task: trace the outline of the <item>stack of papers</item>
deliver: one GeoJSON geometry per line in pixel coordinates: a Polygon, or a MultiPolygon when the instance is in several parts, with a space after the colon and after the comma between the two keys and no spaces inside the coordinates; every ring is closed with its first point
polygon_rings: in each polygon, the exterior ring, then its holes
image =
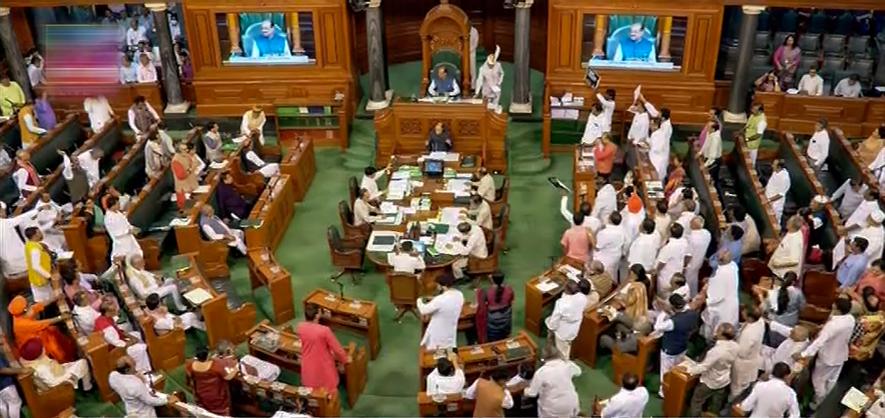
{"type": "Polygon", "coordinates": [[[471,183],[469,179],[459,178],[455,178],[449,180],[446,184],[446,191],[455,193],[456,197],[458,197],[460,193],[462,195],[469,195],[471,188],[471,183]]]}
{"type": "Polygon", "coordinates": [[[198,306],[211,299],[212,299],[212,295],[203,288],[196,288],[186,293],[182,296],[186,299],[192,304],[198,306]]]}
{"type": "Polygon", "coordinates": [[[387,200],[399,200],[403,199],[406,195],[410,194],[410,186],[408,180],[399,179],[401,180],[394,180],[390,181],[388,185],[387,200]]]}
{"type": "Polygon", "coordinates": [[[455,226],[464,221],[463,213],[461,208],[453,207],[446,208],[442,208],[440,212],[440,222],[450,225],[455,226]]]}
{"type": "Polygon", "coordinates": [[[864,393],[858,389],[853,387],[848,390],[844,396],[841,401],[842,405],[843,405],[859,413],[864,409],[869,402],[869,397],[864,393]]]}
{"type": "Polygon", "coordinates": [[[547,293],[559,287],[559,286],[556,282],[549,280],[544,280],[539,282],[534,286],[543,293],[547,293]]]}
{"type": "Polygon", "coordinates": [[[579,281],[580,276],[582,271],[572,266],[567,264],[562,264],[557,270],[566,275],[570,280],[579,281]]]}
{"type": "Polygon", "coordinates": [[[399,212],[399,207],[395,204],[389,201],[385,201],[381,203],[380,208],[381,212],[386,215],[389,214],[395,214],[399,212]]]}

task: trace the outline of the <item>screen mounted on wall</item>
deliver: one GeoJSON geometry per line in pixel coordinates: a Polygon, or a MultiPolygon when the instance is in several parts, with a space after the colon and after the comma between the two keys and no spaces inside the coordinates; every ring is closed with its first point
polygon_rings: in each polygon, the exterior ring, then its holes
{"type": "Polygon", "coordinates": [[[307,65],[315,63],[316,53],[314,39],[313,17],[311,12],[274,12],[270,13],[246,12],[244,13],[220,13],[216,15],[223,62],[230,65],[307,65]]]}
{"type": "Polygon", "coordinates": [[[687,17],[671,16],[626,15],[593,15],[585,14],[583,25],[582,61],[592,68],[615,68],[669,71],[677,71],[681,68],[687,22],[687,17]]]}

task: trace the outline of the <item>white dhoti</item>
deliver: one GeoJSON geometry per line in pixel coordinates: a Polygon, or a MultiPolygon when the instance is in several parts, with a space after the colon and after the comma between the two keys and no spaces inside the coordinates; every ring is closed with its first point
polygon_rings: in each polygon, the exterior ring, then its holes
{"type": "Polygon", "coordinates": [[[182,323],[182,327],[186,330],[193,328],[200,330],[205,331],[205,323],[199,320],[195,314],[191,312],[188,312],[178,316],[182,323]]]}
{"type": "Polygon", "coordinates": [[[112,251],[111,255],[112,259],[119,257],[125,258],[131,254],[138,254],[139,256],[143,256],[142,250],[135,237],[131,234],[127,234],[120,237],[113,238],[112,251]]]}
{"type": "Polygon", "coordinates": [[[244,255],[248,252],[244,240],[244,232],[239,229],[230,228],[229,230],[235,239],[227,244],[231,247],[235,248],[239,251],[244,255]]]}
{"type": "MultiPolygon", "coordinates": [[[[26,272],[27,268],[24,256],[24,246],[18,245],[20,252],[13,254],[13,251],[4,251],[7,249],[5,248],[0,249],[0,269],[5,277],[9,277],[19,275],[26,272]]],[[[2,247],[7,247],[5,242],[2,247]]]]}
{"type": "Polygon", "coordinates": [[[137,343],[130,346],[126,349],[127,354],[134,360],[136,371],[147,373],[153,371],[148,353],[146,344],[142,343],[137,343]]]}
{"type": "Polygon", "coordinates": [[[82,382],[82,386],[83,390],[88,391],[92,389],[92,380],[87,360],[84,359],[80,359],[73,362],[67,363],[63,363],[62,365],[68,375],[68,380],[75,385],[79,382],[82,382]]]}
{"type": "Polygon", "coordinates": [[[45,303],[51,301],[54,297],[54,292],[51,284],[47,283],[46,285],[42,286],[34,286],[32,283],[30,286],[32,295],[35,302],[45,303]]]}
{"type": "Polygon", "coordinates": [[[560,338],[554,334],[554,343],[555,347],[560,353],[562,357],[566,360],[570,359],[571,341],[567,341],[560,338]]]}
{"type": "Polygon", "coordinates": [[[827,365],[818,361],[815,365],[811,378],[813,387],[815,393],[813,403],[815,406],[819,405],[835,385],[836,382],[841,372],[844,363],[837,365],[827,365]]]}
{"type": "Polygon", "coordinates": [[[468,257],[463,257],[456,260],[452,263],[452,272],[456,280],[457,279],[461,279],[465,277],[464,271],[468,265],[468,257]]]}
{"type": "Polygon", "coordinates": [[[0,390],[0,417],[5,418],[17,418],[21,417],[22,401],[14,384],[0,390]]]}
{"type": "Polygon", "coordinates": [[[781,198],[776,201],[771,203],[772,208],[776,218],[778,224],[780,226],[783,213],[784,204],[785,198],[781,198]]]}
{"type": "MultiPolygon", "coordinates": [[[[681,362],[684,358],[685,352],[680,353],[676,355],[671,355],[667,354],[662,350],[660,354],[660,377],[662,382],[666,373],[675,366],[681,362]]],[[[663,398],[663,384],[660,385],[659,393],[663,398]]]]}

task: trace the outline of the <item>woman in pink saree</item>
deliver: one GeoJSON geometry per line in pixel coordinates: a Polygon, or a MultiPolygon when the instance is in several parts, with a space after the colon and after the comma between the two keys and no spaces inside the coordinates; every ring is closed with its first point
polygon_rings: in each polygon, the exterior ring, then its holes
{"type": "Polygon", "coordinates": [[[777,77],[781,81],[783,89],[791,87],[795,80],[795,76],[801,55],[801,51],[796,44],[796,40],[794,35],[790,34],[784,40],[782,45],[778,47],[773,56],[774,66],[777,73],[777,77]]]}

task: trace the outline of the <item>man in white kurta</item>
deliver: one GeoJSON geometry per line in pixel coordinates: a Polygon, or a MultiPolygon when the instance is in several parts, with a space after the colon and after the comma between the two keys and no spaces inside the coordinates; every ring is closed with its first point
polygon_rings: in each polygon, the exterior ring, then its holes
{"type": "Polygon", "coordinates": [[[442,292],[427,302],[420,298],[416,302],[420,315],[429,315],[430,319],[428,325],[421,341],[421,346],[428,350],[455,348],[457,344],[457,333],[458,323],[464,301],[464,297],[460,290],[451,287],[454,283],[453,276],[444,275],[437,280],[442,292]]]}
{"type": "Polygon", "coordinates": [[[625,232],[621,225],[621,215],[616,212],[609,215],[607,225],[597,233],[593,256],[594,260],[599,261],[604,265],[606,270],[616,282],[619,282],[618,277],[618,269],[623,254],[626,241],[625,232]]]}
{"type": "Polygon", "coordinates": [[[650,118],[654,118],[658,116],[658,111],[652,104],[646,101],[640,95],[639,102],[632,105],[629,111],[634,114],[627,136],[631,144],[636,145],[643,143],[647,143],[649,135],[650,118]]]}
{"type": "Polygon", "coordinates": [[[135,228],[129,222],[125,214],[119,210],[119,205],[116,199],[111,198],[112,203],[105,214],[105,227],[112,240],[112,247],[111,258],[125,257],[132,255],[142,256],[143,252],[134,235],[135,228]]]}
{"type": "Polygon", "coordinates": [[[834,202],[841,199],[838,208],[839,215],[846,220],[860,205],[864,201],[864,197],[868,189],[867,185],[858,179],[849,178],[830,196],[830,200],[834,202]]]}
{"type": "Polygon", "coordinates": [[[461,240],[455,243],[461,257],[455,260],[452,264],[452,271],[455,279],[461,280],[465,275],[465,270],[469,263],[469,257],[473,257],[483,259],[488,257],[488,250],[484,233],[481,227],[465,222],[458,225],[458,231],[461,235],[461,240]]]}
{"type": "Polygon", "coordinates": [[[565,290],[562,295],[555,303],[553,311],[550,316],[546,318],[545,323],[549,331],[553,332],[555,348],[559,350],[562,358],[566,360],[570,358],[571,343],[576,337],[579,331],[584,312],[587,302],[587,297],[578,290],[578,286],[576,282],[570,280],[566,284],[565,290]]]}
{"type": "Polygon", "coordinates": [[[788,223],[787,228],[787,232],[783,237],[775,250],[772,254],[769,260],[768,266],[776,277],[783,278],[787,272],[794,272],[801,277],[802,266],[805,250],[804,245],[804,241],[801,230],[801,219],[793,217],[788,223]]]}
{"type": "Polygon", "coordinates": [[[749,307],[746,311],[746,321],[741,328],[737,341],[739,346],[738,355],[733,366],[732,379],[730,390],[730,399],[735,399],[754,382],[757,380],[759,370],[763,369],[763,361],[762,350],[765,331],[765,321],[761,318],[763,313],[756,307],[749,307]]]}
{"type": "Polygon", "coordinates": [[[494,178],[485,167],[481,167],[477,173],[478,181],[471,184],[476,187],[476,194],[481,195],[487,202],[494,202],[496,199],[496,194],[494,178]]]}
{"type": "Polygon", "coordinates": [[[870,214],[879,209],[878,197],[876,192],[872,190],[868,190],[864,195],[863,200],[845,221],[843,225],[846,229],[850,229],[854,227],[863,227],[870,214]]]}
{"type": "Polygon", "coordinates": [[[474,89],[475,89],[477,98],[480,94],[488,101],[488,108],[497,110],[501,94],[501,87],[504,77],[504,73],[501,65],[498,61],[498,57],[500,53],[500,47],[496,46],[496,50],[494,54],[488,55],[485,64],[478,68],[478,72],[474,89]]]}
{"type": "Polygon", "coordinates": [[[660,246],[661,236],[656,232],[654,220],[649,219],[644,219],[640,227],[641,232],[630,244],[627,255],[627,262],[628,268],[635,264],[639,264],[643,266],[647,272],[653,270],[660,246]]]}
{"type": "Polygon", "coordinates": [[[857,237],[862,237],[866,239],[868,243],[868,247],[864,253],[867,257],[869,261],[868,266],[881,257],[885,243],[885,227],[882,225],[885,220],[885,213],[877,209],[869,215],[867,223],[865,227],[859,230],[852,231],[848,236],[842,238],[837,244],[833,250],[833,261],[832,268],[835,269],[838,264],[846,255],[847,247],[846,240],[852,240],[857,237]]]}
{"type": "Polygon", "coordinates": [[[819,405],[835,385],[844,364],[848,359],[849,345],[856,321],[850,313],[851,309],[851,299],[841,297],[836,300],[836,311],[828,320],[820,331],[815,339],[798,357],[808,358],[817,355],[817,359],[811,378],[815,393],[812,404],[815,406],[819,405]]]}
{"type": "Polygon", "coordinates": [[[610,398],[601,412],[601,418],[627,418],[640,417],[644,415],[644,410],[648,401],[649,397],[647,389],[639,384],[637,376],[631,373],[625,373],[622,377],[622,388],[615,395],[610,398]]]}
{"type": "Polygon", "coordinates": [[[8,277],[24,273],[27,269],[25,257],[25,248],[21,237],[17,231],[20,227],[24,227],[35,219],[38,212],[34,209],[17,216],[7,217],[7,209],[5,203],[0,202],[0,243],[0,272],[2,272],[3,276],[8,277]]]}
{"type": "Polygon", "coordinates": [[[365,224],[370,224],[375,221],[377,215],[373,215],[372,213],[378,213],[380,210],[370,203],[369,191],[361,189],[359,197],[354,201],[353,208],[353,220],[354,226],[361,226],[365,224]]]}
{"type": "Polygon", "coordinates": [[[536,370],[528,388],[524,392],[525,396],[538,398],[538,418],[566,418],[578,416],[579,408],[579,398],[572,379],[581,375],[581,369],[574,362],[562,358],[560,351],[548,346],[543,350],[544,356],[542,366],[536,370]]]}
{"type": "Polygon", "coordinates": [[[771,332],[789,336],[775,348],[763,346],[764,368],[766,372],[771,373],[774,365],[780,362],[784,363],[792,369],[796,369],[796,364],[793,358],[794,355],[803,351],[811,343],[808,339],[808,329],[801,325],[790,327],[783,325],[776,321],[770,321],[769,325],[771,332]]]}
{"type": "Polygon", "coordinates": [[[698,288],[699,272],[703,264],[712,239],[711,233],[704,228],[704,218],[700,216],[695,216],[692,220],[690,225],[691,229],[688,238],[690,249],[690,260],[685,270],[686,281],[690,291],[690,296],[693,297],[698,293],[698,288]]]}
{"type": "Polygon", "coordinates": [[[820,170],[824,165],[829,154],[830,138],[827,129],[827,122],[824,118],[815,123],[815,130],[808,143],[806,153],[809,162],[814,170],[820,170]]]}
{"type": "Polygon", "coordinates": [[[591,216],[597,219],[603,220],[607,219],[611,213],[617,210],[617,192],[613,185],[609,183],[601,187],[597,192],[593,207],[591,211],[591,216]]]}
{"type": "Polygon", "coordinates": [[[377,182],[379,180],[388,173],[389,166],[382,170],[377,170],[374,166],[365,167],[364,174],[361,179],[359,187],[368,191],[369,193],[370,200],[375,200],[381,197],[385,192],[380,191],[377,182]]]}
{"type": "Polygon", "coordinates": [[[581,140],[581,144],[589,145],[594,144],[602,135],[604,122],[605,124],[602,108],[598,105],[594,105],[591,109],[590,116],[589,114],[581,140]]]}
{"type": "Polygon", "coordinates": [[[596,92],[596,97],[603,110],[603,122],[602,129],[603,133],[610,133],[611,131],[612,119],[615,108],[615,89],[607,89],[605,95],[596,92]]]}
{"type": "Polygon", "coordinates": [[[739,276],[738,266],[732,260],[732,255],[726,250],[721,250],[718,255],[718,266],[713,275],[709,279],[706,288],[706,307],[701,316],[704,324],[703,334],[708,340],[712,340],[716,329],[722,324],[729,324],[736,326],[739,321],[739,298],[738,294],[739,276]]]}
{"type": "MultiPolygon", "coordinates": [[[[661,124],[656,127],[649,137],[649,159],[656,171],[658,176],[658,180],[663,181],[666,179],[670,152],[670,142],[667,129],[661,124]]],[[[652,124],[657,126],[657,123],[652,124]]]]}
{"type": "Polygon", "coordinates": [[[779,363],[773,372],[773,376],[769,380],[758,382],[748,396],[738,406],[744,412],[751,412],[749,416],[753,418],[764,418],[777,417],[800,418],[800,410],[796,393],[784,380],[789,378],[791,370],[789,366],[783,363],[779,363]]]}
{"type": "Polygon", "coordinates": [[[765,188],[765,196],[772,208],[777,221],[780,225],[782,217],[785,200],[791,186],[791,182],[789,173],[783,166],[783,160],[775,160],[772,164],[773,172],[765,188]]]}
{"type": "Polygon", "coordinates": [[[157,418],[155,407],[165,405],[170,402],[170,397],[163,393],[155,392],[148,384],[143,377],[134,373],[130,364],[131,359],[123,357],[118,360],[116,369],[108,375],[108,382],[110,386],[120,397],[124,405],[127,417],[157,418]]]}
{"type": "Polygon", "coordinates": [[[681,225],[677,224],[673,224],[670,228],[670,237],[666,244],[661,248],[657,258],[657,295],[664,298],[669,297],[670,281],[673,275],[677,273],[684,273],[686,262],[691,257],[690,248],[688,240],[683,237],[684,231],[681,225]]]}

